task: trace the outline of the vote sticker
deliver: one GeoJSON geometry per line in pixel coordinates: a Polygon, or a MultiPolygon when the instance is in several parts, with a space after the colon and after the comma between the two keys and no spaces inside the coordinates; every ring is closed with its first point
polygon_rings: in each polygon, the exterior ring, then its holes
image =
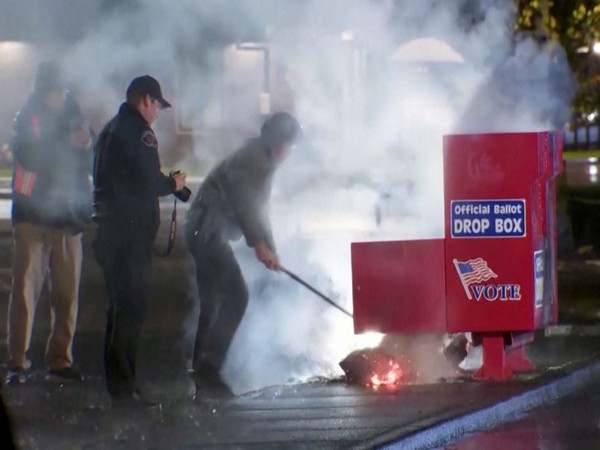
{"type": "Polygon", "coordinates": [[[526,201],[522,199],[508,199],[506,200],[459,200],[451,201],[451,209],[450,213],[451,223],[451,238],[518,238],[526,236],[526,201]]]}

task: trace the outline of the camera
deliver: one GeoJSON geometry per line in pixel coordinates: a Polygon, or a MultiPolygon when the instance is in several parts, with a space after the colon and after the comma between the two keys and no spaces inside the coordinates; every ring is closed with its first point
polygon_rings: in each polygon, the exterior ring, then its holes
{"type": "Polygon", "coordinates": [[[188,188],[184,186],[182,190],[177,192],[174,192],[174,194],[179,200],[183,202],[187,202],[189,199],[191,195],[191,190],[188,188]]]}
{"type": "MultiPolygon", "coordinates": [[[[187,202],[190,198],[192,193],[190,189],[185,186],[184,186],[181,191],[172,192],[174,196],[178,199],[183,202],[187,202]]],[[[181,172],[178,170],[173,172],[172,173],[172,174],[176,174],[181,172]]]]}

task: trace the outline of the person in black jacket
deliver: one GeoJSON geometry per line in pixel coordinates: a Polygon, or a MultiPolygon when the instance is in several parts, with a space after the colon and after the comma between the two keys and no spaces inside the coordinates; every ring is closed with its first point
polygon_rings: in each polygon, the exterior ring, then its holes
{"type": "Polygon", "coordinates": [[[151,127],[158,115],[159,109],[172,106],[163,98],[159,82],[147,75],[133,79],[127,90],[127,101],[121,105],[117,115],[107,123],[99,135],[95,149],[94,172],[94,220],[97,226],[96,235],[93,244],[97,260],[103,271],[109,305],[107,315],[104,358],[107,387],[113,401],[113,406],[152,406],[149,402],[141,396],[137,388],[135,364],[137,343],[144,319],[150,279],[150,266],[154,242],[159,226],[159,211],[158,198],[184,189],[186,174],[174,173],[167,177],[161,172],[157,140],[151,127]]]}
{"type": "Polygon", "coordinates": [[[56,64],[46,61],[39,66],[33,93],[16,117],[13,137],[10,146],[14,155],[12,210],[13,238],[13,279],[8,311],[8,355],[6,380],[7,384],[24,383],[31,363],[26,356],[30,343],[36,306],[48,273],[50,280],[50,306],[53,317],[51,331],[46,348],[46,361],[50,376],[70,380],[82,380],[81,376],[73,367],[72,345],[76,326],[82,255],[82,233],[85,223],[91,219],[91,191],[88,176],[90,136],[78,104],[66,89],[56,64]]]}
{"type": "Polygon", "coordinates": [[[198,392],[206,390],[232,396],[230,388],[222,379],[220,373],[232,340],[244,314],[248,301],[248,291],[229,241],[238,239],[243,235],[248,246],[254,249],[257,259],[270,269],[277,271],[280,266],[271,230],[268,212],[272,178],[277,167],[287,155],[300,132],[300,125],[289,113],[279,112],[270,117],[262,127],[260,136],[251,140],[239,150],[218,164],[208,175],[197,194],[188,212],[186,227],[186,242],[195,260],[197,281],[200,299],[200,314],[196,336],[193,360],[194,378],[198,392]]]}

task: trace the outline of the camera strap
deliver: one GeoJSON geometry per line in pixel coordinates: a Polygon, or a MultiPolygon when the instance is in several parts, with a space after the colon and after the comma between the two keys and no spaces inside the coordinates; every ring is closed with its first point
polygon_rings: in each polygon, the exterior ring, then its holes
{"type": "Polygon", "coordinates": [[[171,218],[169,231],[168,242],[167,247],[164,252],[161,253],[155,250],[156,256],[161,257],[167,257],[171,252],[173,250],[176,237],[177,217],[177,212],[176,207],[177,203],[177,199],[175,196],[171,218]]]}

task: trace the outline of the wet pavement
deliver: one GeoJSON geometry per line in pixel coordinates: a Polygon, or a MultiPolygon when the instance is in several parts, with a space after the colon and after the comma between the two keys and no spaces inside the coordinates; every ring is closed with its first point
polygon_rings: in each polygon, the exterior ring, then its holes
{"type": "Polygon", "coordinates": [[[535,409],[509,422],[487,431],[468,435],[456,442],[445,446],[443,450],[503,450],[507,449],[516,450],[596,450],[600,448],[600,384],[596,383],[583,391],[550,404],[535,409]]]}
{"type": "Polygon", "coordinates": [[[22,448],[41,449],[65,448],[67,441],[70,448],[108,449],[115,448],[155,448],[159,449],[194,448],[346,448],[357,446],[368,448],[381,436],[402,427],[409,431],[422,426],[442,413],[453,414],[465,412],[474,406],[490,404],[527,388],[527,383],[513,383],[486,389],[471,383],[421,386],[395,390],[375,392],[367,388],[351,387],[344,384],[328,383],[271,388],[228,401],[214,401],[198,404],[185,397],[167,399],[155,389],[153,398],[163,397],[161,409],[134,412],[110,411],[99,385],[93,379],[85,389],[80,386],[30,386],[5,391],[10,404],[22,448]],[[36,397],[35,408],[31,408],[32,397],[36,397]]]}
{"type": "MultiPolygon", "coordinates": [[[[193,399],[194,387],[186,372],[184,353],[177,340],[158,337],[142,341],[139,372],[143,390],[152,399],[161,403],[161,407],[134,411],[111,410],[108,396],[105,392],[99,362],[100,336],[89,335],[78,338],[76,352],[86,351],[80,360],[86,379],[83,383],[64,384],[45,380],[43,371],[36,371],[26,386],[5,386],[3,394],[11,412],[20,449],[202,449],[235,448],[245,449],[298,448],[336,449],[340,448],[373,448],[402,438],[450,419],[487,408],[563,377],[573,368],[564,364],[568,361],[590,361],[599,347],[600,338],[540,337],[528,347],[528,353],[541,370],[508,382],[479,382],[459,378],[428,384],[378,389],[348,385],[338,380],[316,380],[311,383],[271,387],[244,394],[230,400],[193,399]],[[160,364],[155,355],[161,355],[160,364]]],[[[44,350],[39,344],[33,354],[44,350]]]]}

